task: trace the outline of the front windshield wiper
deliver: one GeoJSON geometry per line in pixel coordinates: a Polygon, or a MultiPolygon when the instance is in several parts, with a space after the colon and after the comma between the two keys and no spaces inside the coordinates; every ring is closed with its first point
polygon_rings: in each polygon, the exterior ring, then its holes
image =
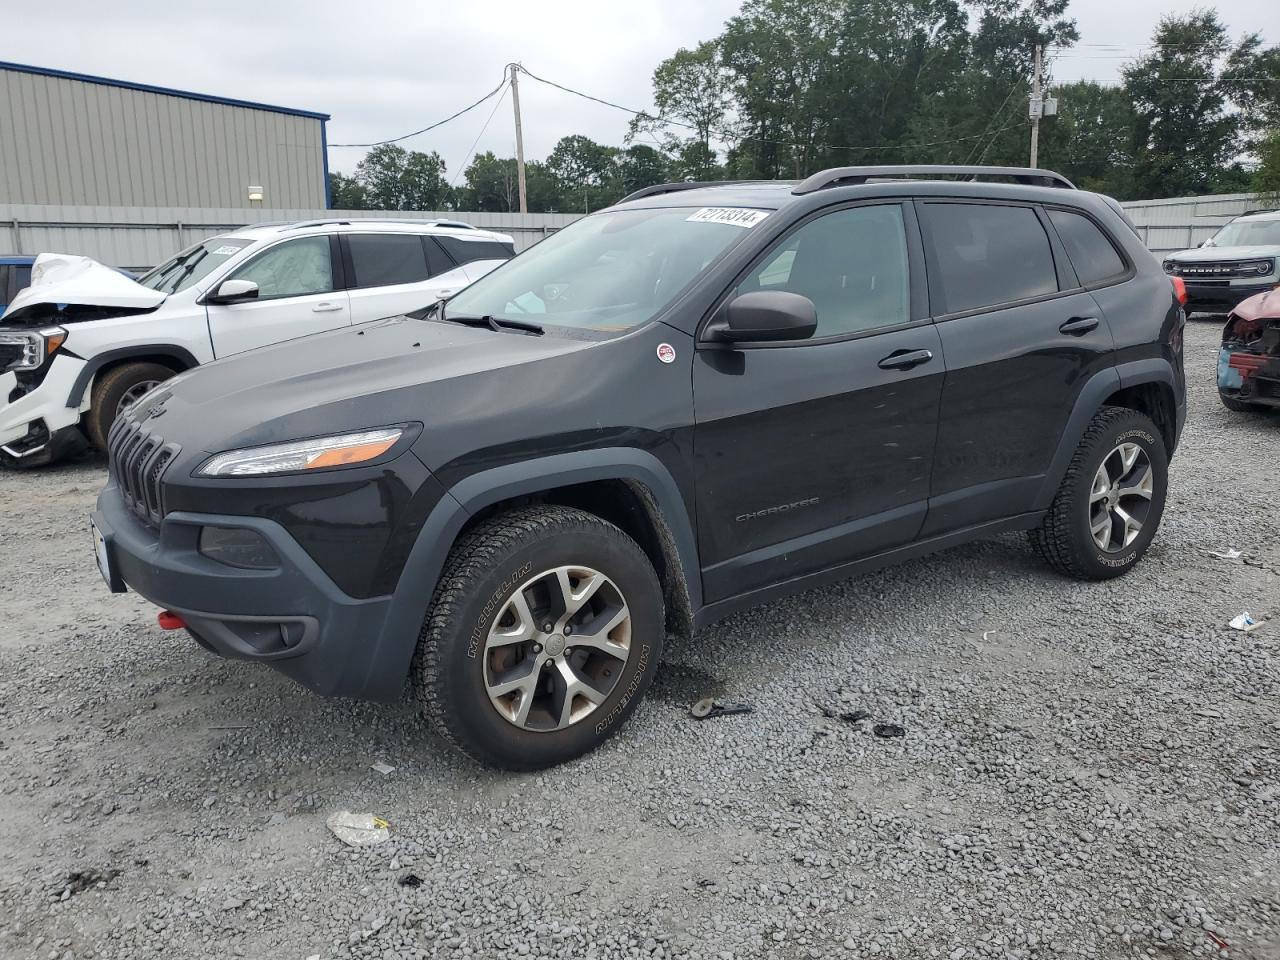
{"type": "Polygon", "coordinates": [[[486,327],[496,332],[501,332],[505,330],[513,330],[528,333],[534,335],[542,335],[546,332],[542,326],[528,322],[495,317],[491,315],[478,316],[446,314],[441,310],[436,313],[439,319],[449,322],[454,322],[475,327],[486,327]]]}

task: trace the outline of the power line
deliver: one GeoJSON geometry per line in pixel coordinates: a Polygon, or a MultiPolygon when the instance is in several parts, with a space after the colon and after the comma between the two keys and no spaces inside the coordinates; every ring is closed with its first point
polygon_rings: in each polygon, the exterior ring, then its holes
{"type": "Polygon", "coordinates": [[[402,141],[437,128],[463,115],[479,106],[503,89],[507,81],[505,71],[503,79],[498,86],[470,105],[442,120],[410,133],[394,138],[367,143],[328,144],[329,147],[339,148],[368,148],[402,141]]]}
{"type": "MultiPolygon", "coordinates": [[[[983,133],[962,137],[919,143],[863,145],[856,146],[824,143],[807,144],[746,134],[736,135],[737,139],[794,147],[810,147],[822,149],[864,152],[901,149],[906,150],[968,141],[988,136],[985,129],[983,133]]],[[[521,66],[520,71],[533,79],[574,95],[638,116],[653,116],[645,111],[636,110],[596,97],[536,75],[521,66]]],[[[694,125],[674,120],[652,117],[659,122],[691,129],[697,129],[694,125]]],[[[722,129],[710,131],[725,139],[732,139],[733,135],[722,129]]]]}
{"type": "Polygon", "coordinates": [[[496,101],[493,109],[485,121],[471,146],[465,154],[462,162],[458,167],[450,183],[451,187],[456,185],[458,176],[463,172],[468,158],[473,157],[474,150],[505,98],[508,87],[504,81],[501,94],[496,101]]]}

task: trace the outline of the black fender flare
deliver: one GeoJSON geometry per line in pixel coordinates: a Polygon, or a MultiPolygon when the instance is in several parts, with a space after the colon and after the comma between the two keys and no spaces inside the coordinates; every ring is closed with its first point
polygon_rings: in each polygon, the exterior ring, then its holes
{"type": "Polygon", "coordinates": [[[407,558],[383,622],[377,653],[365,683],[368,688],[384,691],[399,687],[408,673],[417,642],[446,561],[460,530],[476,512],[501,501],[568,485],[601,480],[627,480],[642,483],[652,495],[672,536],[692,610],[702,607],[700,571],[692,521],[674,477],[656,456],[638,448],[612,447],[558,454],[501,466],[473,474],[450,488],[428,515],[407,558]]]}
{"type": "Polygon", "coordinates": [[[1149,358],[1123,363],[1095,373],[1080,390],[1034,504],[1034,510],[1046,510],[1053,501],[1071,460],[1090,422],[1108,398],[1120,390],[1147,383],[1164,384],[1177,397],[1176,378],[1171,364],[1163,358],[1149,358]]]}
{"type": "Polygon", "coordinates": [[[151,357],[165,357],[181,363],[186,370],[199,365],[199,361],[188,349],[175,344],[146,344],[107,350],[87,360],[85,365],[79,372],[69,392],[66,404],[67,408],[76,408],[81,404],[84,394],[98,371],[105,366],[123,359],[151,357]]]}

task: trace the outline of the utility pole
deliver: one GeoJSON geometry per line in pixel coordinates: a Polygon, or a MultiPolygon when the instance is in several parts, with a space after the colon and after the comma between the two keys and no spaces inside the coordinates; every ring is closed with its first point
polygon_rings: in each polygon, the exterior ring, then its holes
{"type": "Polygon", "coordinates": [[[1041,87],[1042,57],[1042,46],[1036,45],[1034,59],[1034,71],[1031,97],[1030,102],[1030,116],[1032,123],[1030,146],[1030,161],[1029,166],[1034,169],[1038,167],[1038,144],[1040,119],[1043,113],[1043,101],[1041,87]]]}
{"type": "Polygon", "coordinates": [[[509,65],[510,75],[510,81],[514,111],[519,205],[519,212],[523,214],[527,213],[527,198],[526,179],[521,116],[518,86],[519,65],[513,62],[509,65]]]}

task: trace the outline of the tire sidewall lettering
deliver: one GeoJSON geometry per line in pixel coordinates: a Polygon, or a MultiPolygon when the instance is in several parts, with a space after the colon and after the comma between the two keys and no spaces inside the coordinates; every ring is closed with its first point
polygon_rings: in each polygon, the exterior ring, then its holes
{"type": "Polygon", "coordinates": [[[532,561],[526,561],[506,578],[495,590],[482,608],[468,640],[467,655],[469,659],[476,659],[496,615],[511,596],[513,591],[528,577],[532,569],[532,561]]]}

